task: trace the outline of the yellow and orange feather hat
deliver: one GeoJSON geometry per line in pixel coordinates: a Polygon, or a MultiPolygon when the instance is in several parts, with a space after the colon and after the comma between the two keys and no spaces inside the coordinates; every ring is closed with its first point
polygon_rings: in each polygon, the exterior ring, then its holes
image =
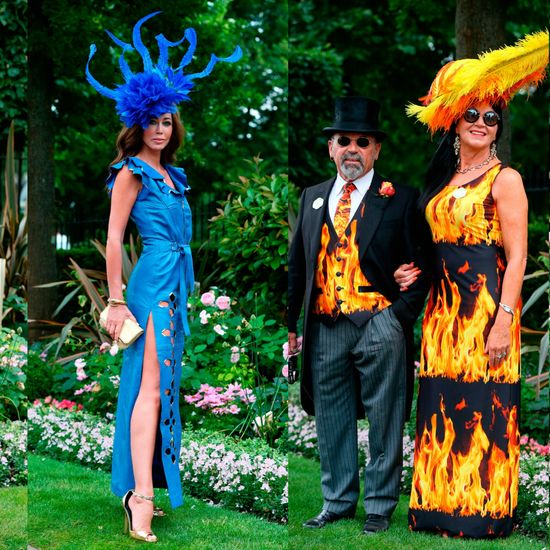
{"type": "Polygon", "coordinates": [[[520,89],[538,85],[544,80],[549,59],[549,31],[541,31],[528,35],[513,45],[480,54],[477,59],[462,59],[450,62],[441,68],[431,86],[427,95],[419,99],[423,105],[409,104],[406,109],[407,114],[415,117],[421,122],[427,125],[432,134],[440,129],[448,131],[454,121],[458,120],[467,109],[477,103],[484,102],[505,106],[520,89]]]}

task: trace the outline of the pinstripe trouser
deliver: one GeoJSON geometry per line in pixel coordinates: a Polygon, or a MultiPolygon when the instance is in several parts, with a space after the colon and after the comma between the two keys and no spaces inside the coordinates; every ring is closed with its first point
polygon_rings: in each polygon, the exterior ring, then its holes
{"type": "Polygon", "coordinates": [[[316,320],[312,324],[310,342],[315,414],[321,465],[321,483],[325,510],[343,514],[354,513],[359,495],[359,479],[357,429],[357,400],[361,399],[369,424],[369,442],[370,460],[365,469],[365,488],[364,505],[367,512],[390,517],[399,499],[399,486],[402,467],[402,433],[405,415],[405,385],[406,381],[405,340],[401,326],[390,308],[386,308],[359,328],[342,314],[330,327],[316,320]]]}

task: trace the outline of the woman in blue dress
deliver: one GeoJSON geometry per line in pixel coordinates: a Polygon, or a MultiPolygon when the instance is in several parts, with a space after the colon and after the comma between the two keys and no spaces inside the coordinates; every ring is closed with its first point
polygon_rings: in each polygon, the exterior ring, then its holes
{"type": "Polygon", "coordinates": [[[185,196],[188,188],[183,170],[172,167],[173,154],[181,142],[183,130],[177,114],[166,113],[151,119],[147,128],[143,130],[138,126],[121,131],[118,142],[119,154],[112,167],[107,185],[112,194],[107,243],[107,273],[111,306],[106,328],[116,341],[125,318],[133,318],[145,331],[138,341],[125,351],[118,402],[112,466],[112,488],[114,493],[121,496],[135,535],[150,541],[156,540],[150,529],[150,523],[153,516],[153,487],[167,487],[173,508],[183,503],[179,472],[179,454],[181,431],[178,400],[184,337],[188,332],[186,317],[187,294],[193,287],[193,273],[189,244],[191,237],[191,212],[185,196]],[[128,304],[124,303],[121,275],[121,248],[125,229],[130,215],[137,226],[143,242],[143,251],[128,284],[128,304]]]}
{"type": "Polygon", "coordinates": [[[108,31],[110,38],[122,49],[119,64],[125,83],[111,89],[99,84],[88,68],[97,49],[91,44],[86,73],[89,83],[101,94],[116,101],[116,109],[124,125],[117,141],[118,156],[111,166],[107,186],[111,199],[107,244],[107,272],[110,308],[106,324],[107,331],[116,341],[126,318],[135,320],[145,331],[124,353],[118,401],[112,462],[112,491],[122,499],[126,525],[132,538],[150,543],[158,541],[151,529],[152,515],[165,515],[162,511],[153,507],[154,487],[168,488],[172,508],[183,504],[179,467],[181,424],[179,410],[179,388],[184,337],[188,332],[186,315],[188,294],[193,286],[193,269],[189,243],[191,238],[191,212],[185,196],[189,189],[184,171],[171,165],[183,137],[183,127],[177,113],[177,104],[187,99],[195,79],[207,76],[218,61],[237,62],[242,54],[239,46],[227,59],[212,55],[206,68],[201,73],[185,74],[182,70],[191,62],[196,46],[195,30],[188,28],[179,42],[170,42],[161,33],[156,36],[159,54],[156,64],[141,39],[141,24],[160,12],[155,12],[140,19],[133,28],[132,44],[125,43],[108,31]],[[125,301],[122,285],[122,246],[125,229],[130,217],[136,223],[143,245],[142,254],[131,275],[125,301]],[[168,62],[168,50],[186,41],[190,44],[178,67],[172,68],[168,62]],[[133,73],[123,56],[127,50],[136,50],[143,60],[143,72],[133,73]]]}

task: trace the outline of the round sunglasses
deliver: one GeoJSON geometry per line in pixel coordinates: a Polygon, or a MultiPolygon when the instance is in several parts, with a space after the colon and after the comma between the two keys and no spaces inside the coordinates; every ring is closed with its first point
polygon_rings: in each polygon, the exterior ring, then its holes
{"type": "Polygon", "coordinates": [[[353,139],[347,136],[339,136],[336,140],[338,144],[343,147],[349,146],[352,141],[355,141],[359,148],[365,148],[369,147],[370,143],[369,138],[365,137],[360,137],[356,139],[353,139]]]}
{"type": "MultiPolygon", "coordinates": [[[[491,127],[496,125],[500,119],[500,117],[495,111],[489,111],[484,113],[482,117],[483,121],[487,126],[491,127]]],[[[466,122],[470,123],[474,123],[478,120],[481,115],[479,111],[475,108],[470,108],[464,113],[463,117],[466,122]]]]}

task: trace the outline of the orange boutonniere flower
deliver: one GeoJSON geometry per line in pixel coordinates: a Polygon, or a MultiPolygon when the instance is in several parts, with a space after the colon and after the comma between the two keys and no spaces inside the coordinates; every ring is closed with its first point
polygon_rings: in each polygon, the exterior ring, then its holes
{"type": "Polygon", "coordinates": [[[383,181],[380,188],[379,193],[379,195],[385,198],[387,198],[392,197],[395,193],[396,192],[394,187],[392,183],[388,181],[383,181]]]}

